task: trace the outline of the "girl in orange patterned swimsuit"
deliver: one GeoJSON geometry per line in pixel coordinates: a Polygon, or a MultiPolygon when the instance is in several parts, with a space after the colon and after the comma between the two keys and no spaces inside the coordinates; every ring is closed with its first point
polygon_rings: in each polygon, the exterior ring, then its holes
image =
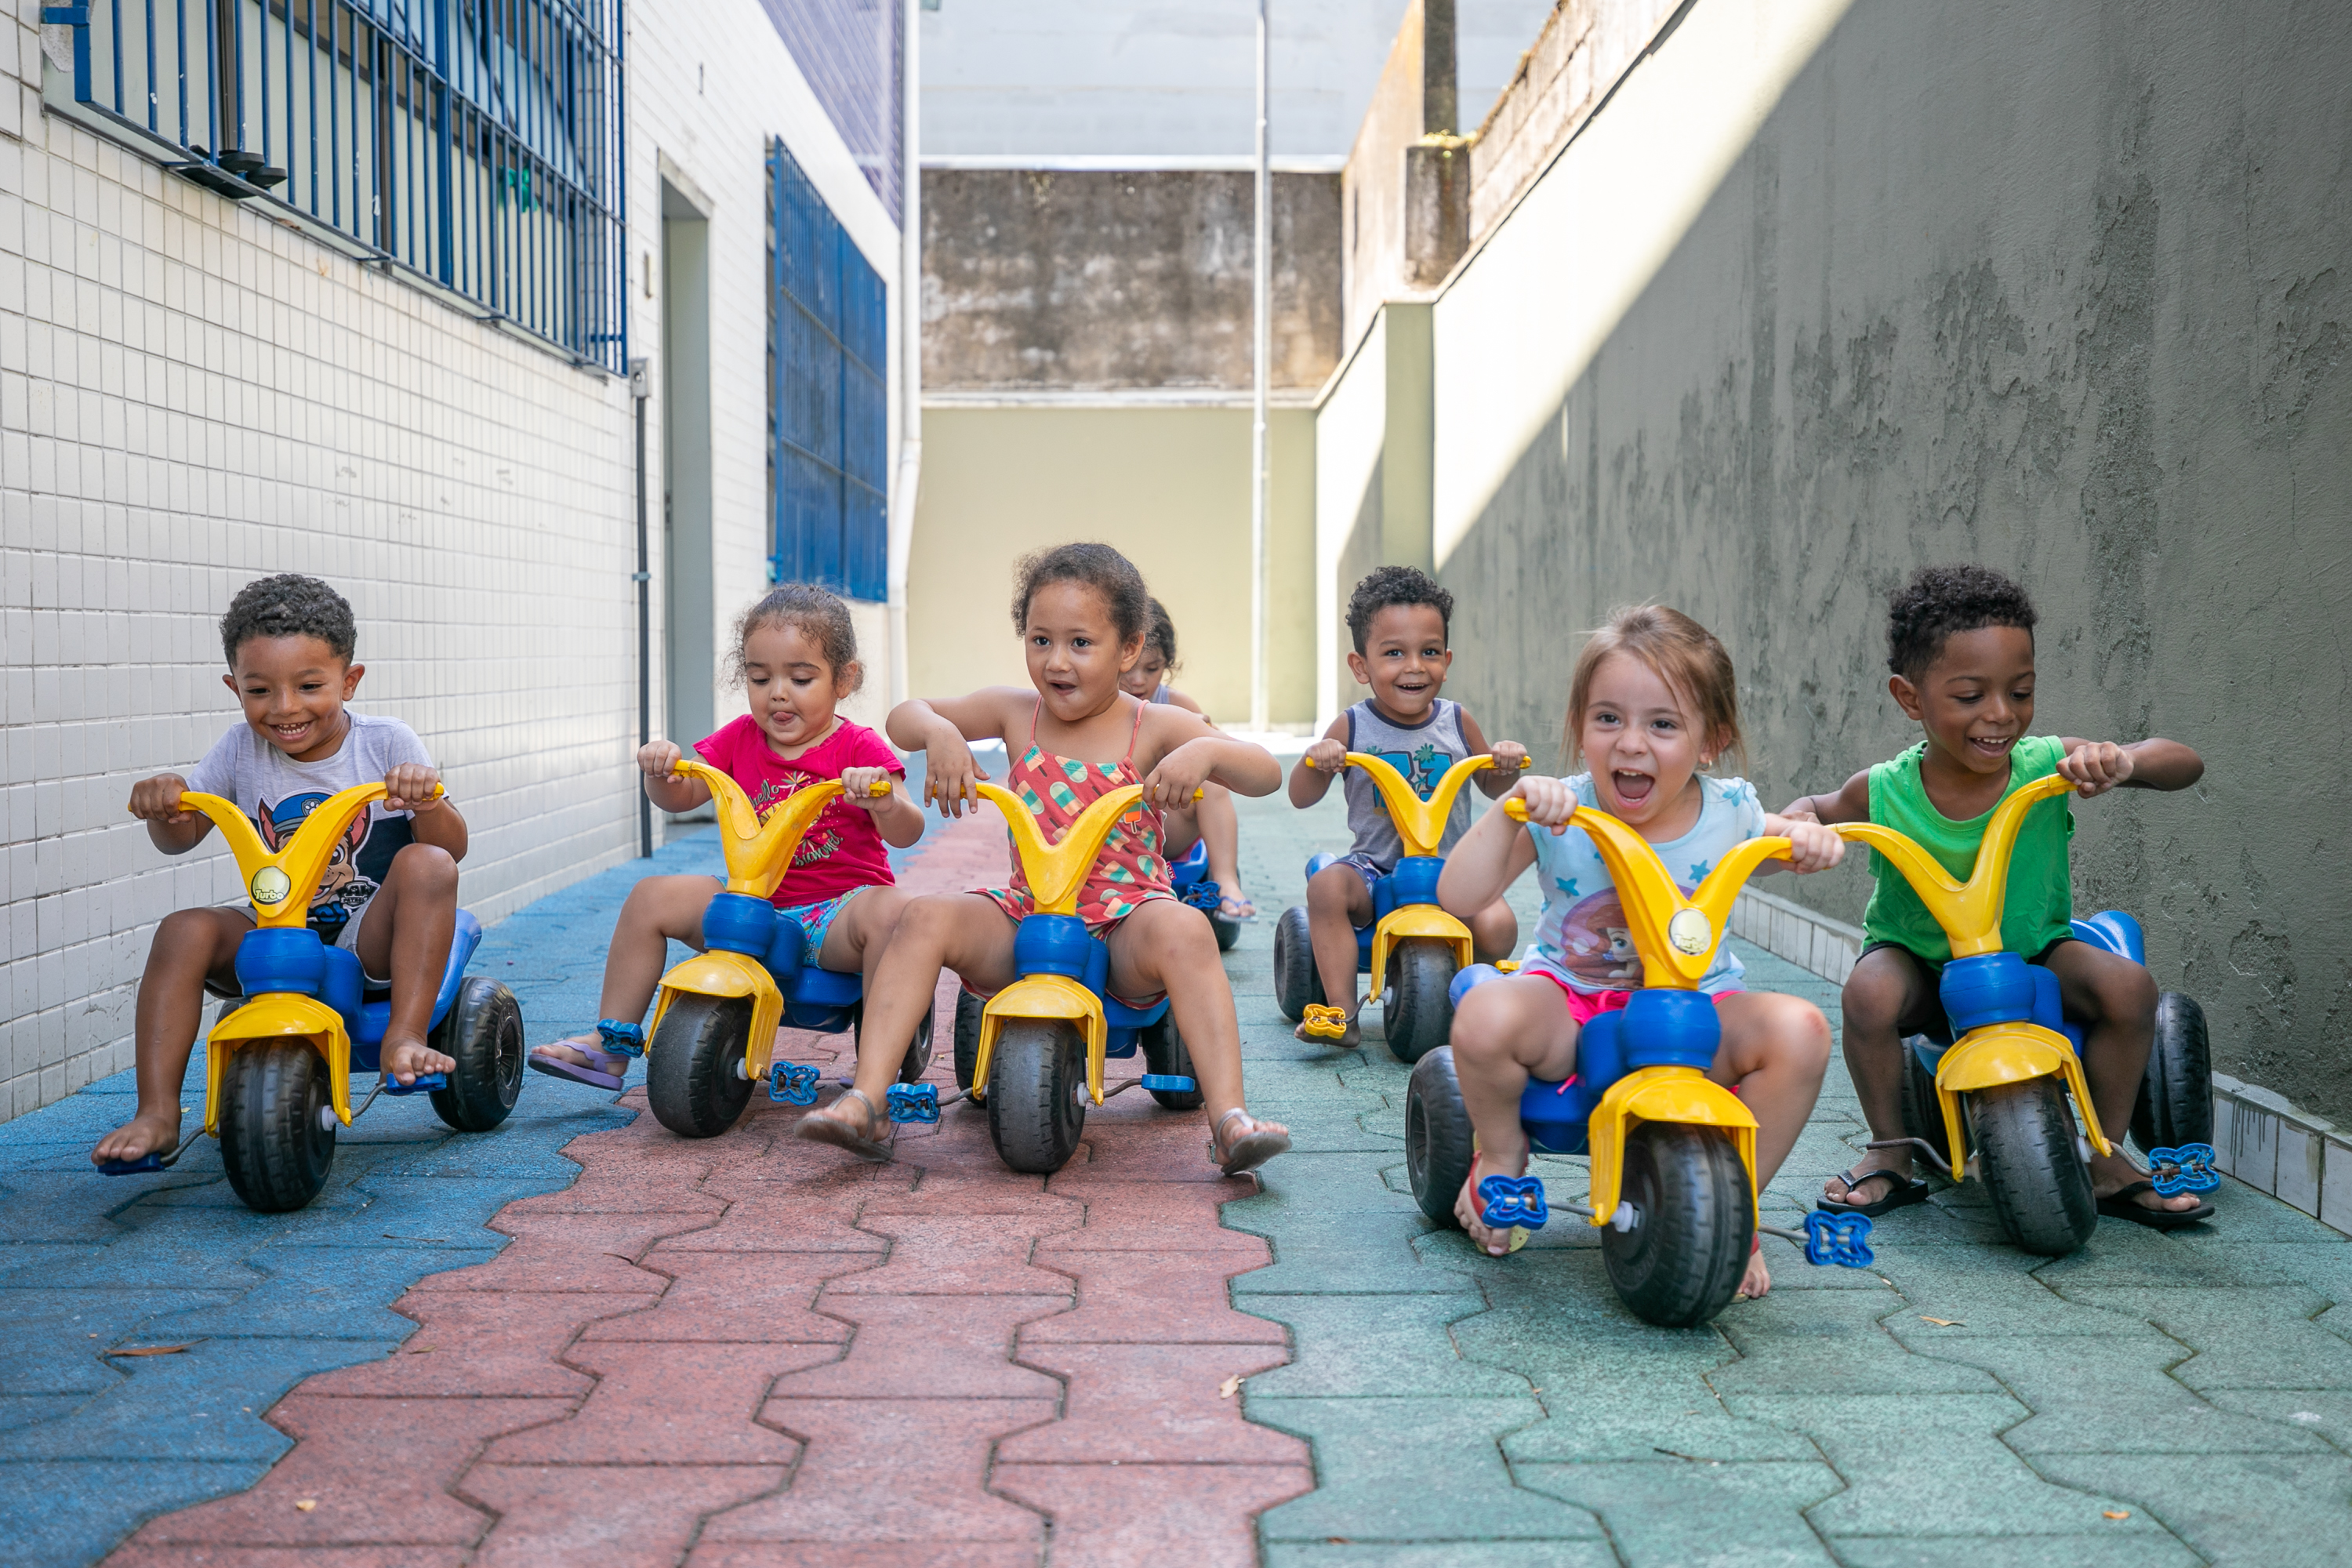
{"type": "MultiPolygon", "coordinates": [[[[1145,703],[1120,691],[1118,677],[1142,655],[1150,597],[1137,569],[1108,545],[1072,543],[1024,559],[1013,608],[1034,690],[993,687],[957,700],[906,701],[891,713],[887,731],[899,747],[927,752],[926,795],[955,816],[979,805],[971,741],[997,740],[1023,747],[1006,783],[1037,817],[1049,840],[1058,840],[1089,803],[1127,784],[1141,783],[1143,799],[1108,839],[1080,892],[1076,912],[1109,949],[1109,991],[1124,999],[1169,995],[1211,1119],[1210,1155],[1228,1175],[1252,1169],[1290,1146],[1286,1128],[1252,1118],[1244,1108],[1239,1033],[1231,991],[1209,923],[1172,896],[1162,850],[1161,808],[1190,801],[1212,779],[1244,795],[1268,795],[1281,784],[1279,766],[1264,749],[1223,736],[1184,708],[1145,703]]],[[[869,986],[856,1085],[838,1100],[798,1122],[797,1134],[887,1159],[879,1105],[945,967],[979,993],[1013,984],[1015,926],[1034,903],[1017,864],[1007,887],[918,899],[908,903],[869,986]]]]}

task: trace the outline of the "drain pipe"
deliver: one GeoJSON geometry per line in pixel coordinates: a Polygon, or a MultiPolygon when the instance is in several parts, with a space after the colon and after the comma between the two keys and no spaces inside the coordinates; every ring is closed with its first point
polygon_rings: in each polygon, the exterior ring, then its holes
{"type": "MultiPolygon", "coordinates": [[[[636,484],[636,541],[637,568],[634,575],[637,592],[637,648],[640,751],[650,742],[650,588],[646,458],[647,405],[649,395],[649,359],[639,358],[630,361],[629,386],[635,408],[636,484]]],[[[652,806],[649,797],[642,788],[637,790],[640,858],[651,858],[653,851],[652,806]]]]}

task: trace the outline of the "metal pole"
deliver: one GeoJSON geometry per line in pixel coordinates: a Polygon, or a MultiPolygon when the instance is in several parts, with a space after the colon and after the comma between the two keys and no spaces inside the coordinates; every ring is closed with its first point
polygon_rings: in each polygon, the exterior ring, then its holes
{"type": "Polygon", "coordinates": [[[1268,116],[1269,43],[1269,0],[1257,0],[1254,272],[1254,413],[1252,433],[1251,623],[1251,727],[1261,733],[1271,724],[1267,662],[1267,531],[1268,511],[1267,386],[1270,353],[1270,187],[1268,116]]]}
{"type": "MultiPolygon", "coordinates": [[[[638,359],[630,362],[630,384],[635,419],[637,569],[634,575],[637,590],[637,662],[638,666],[640,750],[650,742],[650,578],[648,551],[648,510],[646,464],[646,414],[649,393],[649,360],[638,359]]],[[[650,858],[654,851],[652,809],[649,797],[641,787],[638,791],[640,857],[650,858]]]]}

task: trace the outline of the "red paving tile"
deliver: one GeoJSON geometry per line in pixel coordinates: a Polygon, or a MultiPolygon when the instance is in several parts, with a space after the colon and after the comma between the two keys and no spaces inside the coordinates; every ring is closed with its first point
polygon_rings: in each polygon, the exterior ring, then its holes
{"type": "MultiPolygon", "coordinates": [[[[1247,1423],[1222,1385],[1286,1360],[1282,1330],[1231,1309],[1227,1280],[1270,1260],[1264,1240],[1222,1228],[1217,1205],[1250,1187],[1217,1177],[1202,1154],[1202,1118],[1168,1113],[1132,1093],[1092,1111],[1080,1156],[1050,1180],[1009,1173],[990,1147],[984,1115],[952,1110],[938,1127],[902,1130],[891,1164],[871,1165],[789,1136],[797,1111],[758,1098],[735,1130],[702,1142],[675,1139],[649,1116],[569,1145],[583,1173],[568,1191],[511,1204],[492,1224],[514,1240],[491,1262],[425,1279],[396,1305],[421,1326],[400,1354],[311,1378],[271,1413],[297,1446],[252,1491],[153,1520],[112,1559],[122,1563],[234,1563],[260,1568],[429,1568],[444,1563],[829,1568],[959,1568],[1253,1561],[1255,1513],[1312,1485],[1303,1442],[1247,1423]]],[[[953,827],[928,849],[908,881],[918,891],[975,885],[1002,873],[1003,829],[992,814],[953,827]]],[[[847,1038],[785,1033],[778,1050],[840,1076],[847,1038]]],[[[949,1081],[952,980],[939,992],[935,1080],[949,1081]]]]}

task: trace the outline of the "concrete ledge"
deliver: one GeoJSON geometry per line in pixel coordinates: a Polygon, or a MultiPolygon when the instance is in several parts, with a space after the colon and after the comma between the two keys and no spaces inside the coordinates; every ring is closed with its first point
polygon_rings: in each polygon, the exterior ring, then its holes
{"type": "MultiPolygon", "coordinates": [[[[2345,1234],[2352,1235],[2352,1137],[2324,1118],[2299,1109],[2279,1094],[2217,1072],[2213,1076],[2216,1168],[2241,1183],[2265,1193],[2345,1234]]],[[[1772,895],[1745,889],[1732,909],[1731,932],[1822,977],[1843,983],[1860,953],[1864,933],[1859,929],[1772,895]]]]}

